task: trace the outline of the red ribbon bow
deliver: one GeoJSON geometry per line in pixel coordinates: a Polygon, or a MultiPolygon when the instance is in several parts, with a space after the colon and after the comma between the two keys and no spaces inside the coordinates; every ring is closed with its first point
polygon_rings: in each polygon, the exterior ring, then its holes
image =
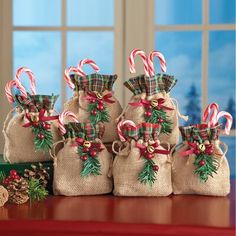
{"type": "Polygon", "coordinates": [[[109,99],[112,98],[112,93],[110,93],[110,92],[103,96],[102,96],[99,98],[97,93],[95,92],[89,91],[88,90],[86,99],[91,102],[100,101],[101,101],[112,104],[112,103],[116,103],[114,102],[116,101],[109,99]]]}
{"type": "Polygon", "coordinates": [[[154,158],[154,154],[158,153],[161,154],[167,155],[171,152],[167,150],[158,149],[156,148],[160,145],[158,144],[160,143],[156,142],[152,144],[147,146],[144,145],[139,143],[136,143],[136,148],[137,146],[140,150],[141,156],[142,156],[147,159],[151,159],[154,158]]]}
{"type": "MultiPolygon", "coordinates": [[[[148,108],[153,105],[151,105],[152,101],[149,101],[144,99],[140,99],[140,101],[138,102],[128,103],[132,106],[143,106],[148,108]]],[[[153,108],[158,109],[158,110],[162,108],[166,110],[172,110],[174,109],[163,105],[165,103],[165,99],[163,98],[158,98],[160,99],[155,99],[157,102],[158,103],[157,106],[153,106],[153,108]]]]}
{"type": "Polygon", "coordinates": [[[186,150],[187,151],[182,152],[182,156],[185,156],[193,154],[198,155],[200,155],[202,153],[209,155],[211,155],[212,154],[214,149],[212,144],[199,144],[192,142],[188,142],[188,146],[189,144],[190,149],[186,150]]]}
{"type": "Polygon", "coordinates": [[[42,122],[44,122],[58,119],[59,116],[58,115],[54,116],[44,116],[44,115],[46,111],[47,110],[41,109],[39,113],[38,119],[39,117],[38,121],[32,121],[31,117],[29,113],[27,113],[26,112],[25,117],[30,121],[22,126],[24,127],[28,127],[32,126],[37,123],[42,122]]]}

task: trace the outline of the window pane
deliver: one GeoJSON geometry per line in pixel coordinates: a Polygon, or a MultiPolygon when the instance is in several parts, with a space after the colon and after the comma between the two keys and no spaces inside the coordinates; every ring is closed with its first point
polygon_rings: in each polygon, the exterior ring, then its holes
{"type": "MultiPolygon", "coordinates": [[[[36,77],[36,88],[38,94],[44,94],[49,95],[53,93],[56,94],[60,94],[61,68],[61,34],[58,32],[28,32],[23,31],[19,32],[14,32],[13,48],[14,58],[14,74],[18,67],[24,66],[28,67],[32,70],[36,77]]],[[[25,75],[22,81],[24,85],[29,92],[29,81],[25,75]]],[[[56,104],[56,109],[58,110],[60,106],[60,102],[58,100],[56,104]]]]}
{"type": "Polygon", "coordinates": [[[200,0],[177,0],[179,1],[173,0],[155,0],[155,23],[159,25],[180,24],[200,24],[202,21],[202,1],[200,0]]]}
{"type": "MultiPolygon", "coordinates": [[[[67,36],[67,44],[68,42],[67,49],[68,49],[67,54],[67,66],[73,66],[77,65],[80,60],[87,58],[94,60],[100,68],[100,73],[109,74],[114,73],[114,32],[69,32],[67,36]]],[[[93,71],[89,65],[87,65],[82,69],[87,73],[93,73],[93,71]]],[[[69,95],[70,98],[71,91],[69,95]]],[[[69,88],[67,91],[69,92],[69,88]]]]}
{"type": "Polygon", "coordinates": [[[102,0],[96,1],[98,0],[68,0],[67,9],[67,15],[68,25],[71,26],[113,26],[114,22],[114,0],[102,0]]]}
{"type": "MultiPolygon", "coordinates": [[[[189,115],[189,123],[196,123],[200,122],[201,84],[201,32],[157,32],[155,42],[155,49],[163,53],[165,57],[167,65],[167,74],[175,75],[178,81],[172,92],[172,96],[178,100],[180,107],[181,112],[189,115]]],[[[155,67],[156,71],[160,71],[160,67],[156,59],[155,67]]]]}
{"type": "Polygon", "coordinates": [[[223,137],[220,139],[228,145],[228,151],[226,155],[227,159],[229,163],[230,169],[230,176],[231,178],[235,178],[236,177],[236,173],[235,166],[236,165],[235,160],[235,137],[223,137]]]}
{"type": "Polygon", "coordinates": [[[226,110],[231,113],[235,117],[235,31],[211,31],[210,34],[209,57],[209,84],[208,88],[209,94],[208,103],[217,102],[220,106],[221,110],[226,110]]]}
{"type": "Polygon", "coordinates": [[[210,9],[209,7],[210,13],[210,23],[213,24],[231,23],[235,23],[235,0],[210,0],[210,9]]]}
{"type": "Polygon", "coordinates": [[[59,26],[61,23],[61,0],[49,0],[51,1],[45,0],[36,1],[34,0],[13,0],[13,24],[16,26],[59,26]]]}

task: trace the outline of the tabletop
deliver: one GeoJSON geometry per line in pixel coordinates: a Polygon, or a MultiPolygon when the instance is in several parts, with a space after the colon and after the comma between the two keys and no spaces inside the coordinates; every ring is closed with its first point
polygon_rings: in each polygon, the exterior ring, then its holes
{"type": "Polygon", "coordinates": [[[232,187],[230,195],[226,197],[216,197],[192,195],[181,195],[165,197],[115,197],[111,195],[95,196],[68,197],[58,196],[49,196],[46,200],[39,202],[28,203],[21,205],[6,204],[4,207],[0,208],[0,229],[1,235],[58,235],[129,235],[189,235],[193,236],[198,235],[219,235],[221,236],[234,235],[235,221],[235,180],[233,180],[231,185],[232,187]]]}

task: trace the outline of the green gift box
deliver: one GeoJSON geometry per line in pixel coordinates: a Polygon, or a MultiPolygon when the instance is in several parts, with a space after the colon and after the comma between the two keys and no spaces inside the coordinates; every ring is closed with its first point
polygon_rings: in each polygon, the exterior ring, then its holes
{"type": "MultiPolygon", "coordinates": [[[[36,165],[37,167],[38,163],[37,162],[27,163],[20,163],[10,164],[9,162],[5,162],[3,157],[4,156],[0,154],[0,172],[6,176],[9,176],[10,171],[13,169],[17,171],[17,172],[20,176],[24,176],[24,172],[26,168],[27,169],[32,170],[31,165],[36,165]]],[[[48,161],[44,162],[40,162],[47,171],[50,177],[47,186],[47,190],[50,192],[48,193],[53,193],[52,189],[53,177],[53,161],[48,161]]]]}

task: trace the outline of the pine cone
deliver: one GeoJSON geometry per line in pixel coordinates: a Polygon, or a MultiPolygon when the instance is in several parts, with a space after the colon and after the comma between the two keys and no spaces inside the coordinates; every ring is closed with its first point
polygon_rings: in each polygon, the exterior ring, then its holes
{"type": "Polygon", "coordinates": [[[29,197],[28,193],[29,191],[28,181],[26,179],[22,178],[18,179],[11,180],[8,185],[7,188],[9,195],[9,201],[13,203],[20,204],[22,204],[28,201],[29,197]]]}
{"type": "Polygon", "coordinates": [[[49,179],[49,175],[47,171],[50,168],[44,168],[42,164],[40,163],[39,162],[38,166],[34,165],[31,165],[32,170],[26,169],[25,169],[24,173],[24,177],[26,177],[28,179],[35,178],[33,179],[38,179],[43,187],[46,187],[47,184],[49,179]]]}

